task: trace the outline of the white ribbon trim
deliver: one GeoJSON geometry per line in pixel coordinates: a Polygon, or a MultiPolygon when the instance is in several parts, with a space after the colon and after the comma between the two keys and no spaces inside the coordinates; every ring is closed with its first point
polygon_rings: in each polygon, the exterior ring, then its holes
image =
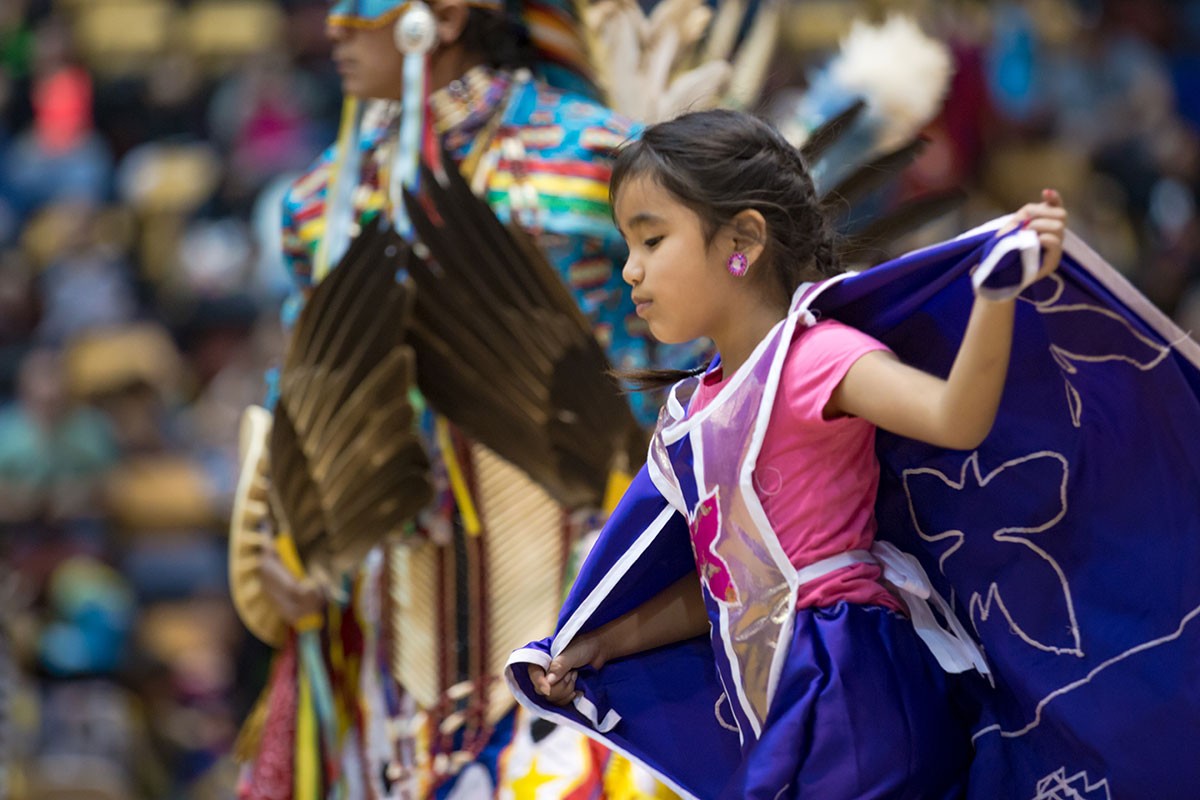
{"type": "Polygon", "coordinates": [[[797,571],[797,585],[801,586],[843,568],[862,563],[877,563],[875,558],[870,552],[863,550],[851,550],[826,558],[803,567],[797,571]]]}
{"type": "Polygon", "coordinates": [[[575,697],[573,704],[577,711],[587,719],[594,729],[601,733],[609,733],[622,718],[615,710],[610,709],[602,719],[598,718],[598,708],[586,696],[580,694],[575,697]]]}
{"type": "Polygon", "coordinates": [[[1040,268],[1041,256],[1040,242],[1036,232],[1027,228],[1023,228],[1001,240],[975,270],[972,275],[972,283],[976,294],[985,299],[995,301],[1011,300],[1033,282],[1040,268]],[[984,286],[1003,258],[1014,251],[1018,251],[1021,260],[1022,276],[1020,283],[1016,287],[990,288],[984,286]]]}
{"type": "Polygon", "coordinates": [[[797,571],[798,585],[803,585],[840,569],[860,563],[876,563],[882,568],[882,577],[894,585],[907,605],[916,631],[946,671],[957,673],[975,669],[985,676],[990,675],[983,653],[953,613],[948,603],[934,590],[924,569],[916,558],[903,552],[888,542],[876,541],[870,551],[858,550],[847,551],[810,564],[797,571]],[[939,624],[930,607],[931,602],[947,621],[948,629],[939,624]]]}
{"type": "Polygon", "coordinates": [[[597,610],[603,602],[661,532],[676,511],[668,503],[648,527],[641,532],[633,544],[619,558],[562,626],[554,637],[551,644],[551,657],[559,655],[568,645],[584,624],[597,610]]]}
{"type": "Polygon", "coordinates": [[[974,669],[987,678],[991,675],[982,651],[958,620],[949,605],[932,586],[926,572],[916,558],[903,552],[888,542],[876,541],[870,550],[883,569],[883,577],[896,587],[907,604],[912,621],[917,632],[946,672],[959,673],[974,669]],[[939,624],[930,607],[931,602],[945,619],[949,629],[939,624]]]}

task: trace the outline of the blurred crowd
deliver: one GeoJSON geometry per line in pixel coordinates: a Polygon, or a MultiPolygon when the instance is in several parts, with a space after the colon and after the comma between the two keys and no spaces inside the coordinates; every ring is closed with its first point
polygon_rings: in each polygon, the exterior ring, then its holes
{"type": "MultiPolygon", "coordinates": [[[[261,680],[266,658],[238,622],[228,600],[224,538],[238,467],[238,422],[241,408],[264,397],[263,374],[282,347],[277,311],[288,285],[279,257],[278,207],[283,188],[335,135],[341,93],[324,38],[325,0],[1,0],[0,5],[0,609],[0,797],[63,798],[83,784],[110,798],[229,797],[228,752],[261,680]]],[[[970,198],[959,212],[923,235],[947,236],[1033,199],[1044,185],[1063,191],[1076,231],[1188,331],[1200,330],[1200,0],[1026,0],[1006,2],[869,2],[793,0],[770,80],[771,91],[797,86],[829,53],[854,16],[904,7],[953,48],[956,70],[944,111],[926,132],[931,144],[903,179],[899,194],[962,186],[970,198]]]]}
{"type": "Polygon", "coordinates": [[[324,41],[325,2],[5,1],[0,4],[0,534],[5,648],[18,667],[5,675],[0,797],[65,797],[76,784],[102,788],[112,798],[201,796],[221,783],[213,769],[229,750],[248,705],[265,661],[248,644],[228,601],[224,537],[237,473],[238,422],[242,408],[263,398],[263,372],[281,346],[275,309],[286,290],[273,216],[283,187],[335,134],[341,92],[324,41]]]}

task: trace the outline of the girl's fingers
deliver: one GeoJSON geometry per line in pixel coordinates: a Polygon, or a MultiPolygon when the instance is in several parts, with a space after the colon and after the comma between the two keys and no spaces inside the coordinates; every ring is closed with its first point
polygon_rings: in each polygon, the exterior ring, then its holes
{"type": "Polygon", "coordinates": [[[575,688],[578,671],[571,669],[554,681],[550,680],[550,673],[535,665],[529,665],[528,669],[531,680],[537,693],[553,704],[562,705],[573,699],[578,693],[575,688]]]}
{"type": "Polygon", "coordinates": [[[995,235],[998,237],[1003,236],[1026,223],[1029,218],[1025,206],[1012,215],[1008,222],[998,229],[995,235]]]}
{"type": "Polygon", "coordinates": [[[1047,204],[1039,204],[1032,207],[1030,219],[1045,218],[1063,220],[1067,219],[1068,213],[1064,207],[1047,204]]]}
{"type": "Polygon", "coordinates": [[[1042,198],[1041,202],[1028,203],[1022,206],[1013,216],[1013,221],[1019,222],[1040,217],[1066,218],[1067,213],[1063,205],[1061,196],[1056,190],[1046,189],[1042,193],[1042,198]]]}
{"type": "Polygon", "coordinates": [[[556,683],[570,671],[592,662],[594,655],[595,644],[585,636],[573,642],[552,660],[547,672],[551,683],[556,683]]]}
{"type": "Polygon", "coordinates": [[[1022,221],[1031,221],[1041,219],[1050,219],[1062,221],[1066,220],[1068,216],[1068,212],[1063,207],[1047,204],[1035,204],[1024,207],[1018,214],[1022,221]]]}
{"type": "Polygon", "coordinates": [[[1038,235],[1039,243],[1043,251],[1043,260],[1037,278],[1045,277],[1056,269],[1061,259],[1066,231],[1067,211],[1063,206],[1062,197],[1055,189],[1044,189],[1041,194],[1041,202],[1026,204],[1013,214],[1008,224],[1001,228],[997,235],[1003,235],[1019,226],[1027,227],[1038,235]]]}
{"type": "Polygon", "coordinates": [[[546,696],[550,702],[559,705],[565,704],[581,693],[576,691],[575,686],[575,674],[573,671],[570,675],[558,685],[550,689],[546,696]]]}
{"type": "Polygon", "coordinates": [[[1066,227],[1063,220],[1055,219],[1034,219],[1026,226],[1030,229],[1040,233],[1064,233],[1066,227]]]}
{"type": "Polygon", "coordinates": [[[1043,234],[1039,236],[1039,243],[1044,251],[1054,251],[1061,250],[1062,246],[1062,239],[1051,234],[1043,234]]]}
{"type": "Polygon", "coordinates": [[[534,665],[528,665],[528,674],[535,689],[541,696],[547,696],[550,690],[550,687],[546,679],[546,673],[541,667],[534,665]]]}

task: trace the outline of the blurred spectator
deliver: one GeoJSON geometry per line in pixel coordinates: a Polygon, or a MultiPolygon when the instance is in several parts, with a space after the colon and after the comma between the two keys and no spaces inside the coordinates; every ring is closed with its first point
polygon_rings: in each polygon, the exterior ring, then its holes
{"type": "Polygon", "coordinates": [[[73,58],[70,28],[62,17],[50,17],[39,26],[36,32],[32,73],[33,124],[13,142],[6,160],[7,184],[25,212],[57,199],[80,199],[99,202],[108,195],[111,170],[111,156],[106,145],[93,128],[92,80],[88,72],[73,58]]]}
{"type": "Polygon", "coordinates": [[[93,678],[48,684],[43,694],[41,736],[30,770],[28,797],[32,800],[128,800],[170,797],[162,766],[150,749],[145,720],[137,696],[109,679],[93,678]]]}
{"type": "Polygon", "coordinates": [[[43,629],[40,639],[39,660],[43,669],[58,677],[111,674],[121,669],[128,652],[128,641],[135,611],[133,595],[126,581],[115,570],[90,557],[75,556],[58,565],[49,578],[47,596],[50,621],[43,629]]]}
{"type": "Polygon", "coordinates": [[[1114,27],[1108,16],[1085,28],[1068,45],[1047,58],[1044,74],[1055,116],[1055,129],[1059,137],[1090,154],[1099,154],[1113,147],[1139,145],[1144,148],[1151,144],[1165,125],[1173,124],[1175,113],[1174,93],[1165,59],[1162,54],[1133,31],[1114,27]]]}
{"type": "Polygon", "coordinates": [[[41,341],[60,345],[91,329],[110,327],[129,321],[137,311],[131,271],[119,250],[98,238],[100,217],[89,204],[77,201],[56,206],[45,213],[46,236],[53,237],[53,250],[45,255],[50,257],[38,281],[44,310],[36,333],[41,341]]]}
{"type": "Polygon", "coordinates": [[[32,55],[33,36],[27,24],[27,0],[7,0],[0,8],[0,67],[10,79],[19,79],[27,75],[32,55]]]}
{"type": "Polygon", "coordinates": [[[15,238],[17,227],[15,198],[8,185],[4,167],[6,151],[15,132],[24,126],[26,120],[32,117],[29,99],[29,75],[33,46],[33,36],[26,17],[26,0],[13,0],[0,4],[0,246],[15,238]]]}
{"type": "Polygon", "coordinates": [[[108,423],[94,410],[76,405],[67,394],[62,357],[53,350],[35,350],[26,357],[20,368],[17,403],[0,411],[0,521],[19,522],[34,520],[67,520],[95,516],[101,511],[100,494],[102,480],[114,465],[117,453],[108,423]]]}
{"type": "Polygon", "coordinates": [[[28,83],[33,51],[33,34],[28,24],[26,0],[6,0],[0,7],[0,144],[4,141],[19,123],[30,115],[28,107],[28,83]]]}
{"type": "Polygon", "coordinates": [[[254,194],[270,179],[282,172],[300,169],[310,161],[314,152],[322,145],[319,136],[323,132],[310,125],[311,110],[318,103],[318,93],[313,81],[292,69],[283,53],[269,52],[252,59],[245,69],[227,78],[215,91],[209,113],[210,127],[214,138],[229,150],[228,190],[231,203],[244,209],[252,202],[254,194]]]}
{"type": "Polygon", "coordinates": [[[139,118],[138,134],[141,141],[152,141],[175,137],[190,139],[201,137],[207,132],[205,113],[206,92],[199,66],[191,55],[185,52],[171,52],[166,54],[149,70],[138,106],[139,118]]]}
{"type": "Polygon", "coordinates": [[[36,291],[32,267],[24,254],[17,250],[0,251],[0,398],[11,397],[15,390],[17,369],[31,340],[39,318],[40,299],[36,291]]]}
{"type": "Polygon", "coordinates": [[[157,454],[170,450],[176,439],[171,429],[172,414],[179,399],[185,375],[184,366],[170,336],[156,323],[146,322],[90,332],[73,340],[66,353],[68,373],[73,392],[96,406],[109,421],[114,439],[124,462],[140,454],[157,454]]]}

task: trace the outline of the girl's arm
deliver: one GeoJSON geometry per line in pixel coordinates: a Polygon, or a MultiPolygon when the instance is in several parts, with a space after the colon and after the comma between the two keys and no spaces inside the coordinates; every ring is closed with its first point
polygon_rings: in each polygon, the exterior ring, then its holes
{"type": "Polygon", "coordinates": [[[694,571],[633,611],[596,630],[577,637],[551,663],[547,672],[532,664],[529,668],[530,678],[538,692],[555,704],[565,704],[574,698],[577,669],[583,666],[598,668],[610,660],[696,637],[709,631],[709,623],[698,577],[694,571]]]}
{"type": "MultiPolygon", "coordinates": [[[[973,449],[979,445],[991,430],[998,408],[1008,368],[1016,300],[996,302],[977,297],[958,353],[948,377],[944,380],[906,365],[887,352],[873,352],[859,359],[847,372],[826,406],[826,416],[853,415],[866,419],[881,428],[903,436],[954,449],[973,449]]],[[[1038,233],[1044,256],[1038,280],[1056,269],[1061,258],[1067,215],[1057,191],[1044,190],[1042,203],[1027,205],[1018,212],[1013,223],[1028,221],[1029,227],[1038,233]]]]}

